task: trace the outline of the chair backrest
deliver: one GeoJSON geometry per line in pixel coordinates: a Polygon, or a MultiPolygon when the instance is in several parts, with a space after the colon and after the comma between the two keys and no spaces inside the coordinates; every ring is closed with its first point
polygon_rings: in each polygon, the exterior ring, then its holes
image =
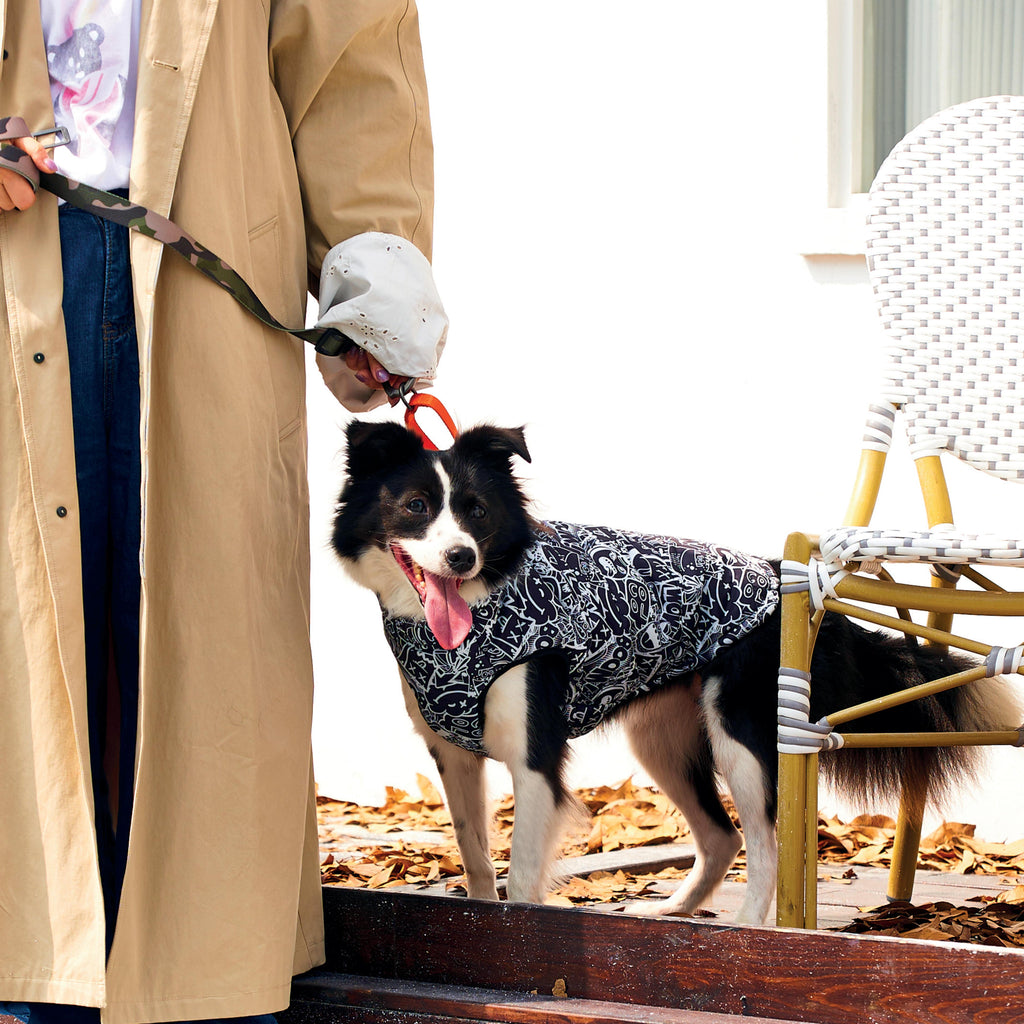
{"type": "Polygon", "coordinates": [[[948,450],[976,468],[1007,479],[1024,481],[1024,97],[1002,96],[961,103],[926,120],[899,143],[880,168],[869,195],[867,258],[878,309],[889,341],[884,400],[902,408],[911,448],[916,457],[948,450]]]}

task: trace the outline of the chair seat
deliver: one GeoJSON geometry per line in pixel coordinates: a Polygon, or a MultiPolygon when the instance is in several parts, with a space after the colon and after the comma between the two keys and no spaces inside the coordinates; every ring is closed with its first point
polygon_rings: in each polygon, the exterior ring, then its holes
{"type": "Polygon", "coordinates": [[[941,526],[929,531],[916,532],[856,527],[846,527],[834,530],[820,537],[820,548],[823,561],[828,564],[871,561],[918,562],[949,565],[982,564],[1024,566],[1024,539],[1010,539],[962,532],[951,527],[941,526]]]}

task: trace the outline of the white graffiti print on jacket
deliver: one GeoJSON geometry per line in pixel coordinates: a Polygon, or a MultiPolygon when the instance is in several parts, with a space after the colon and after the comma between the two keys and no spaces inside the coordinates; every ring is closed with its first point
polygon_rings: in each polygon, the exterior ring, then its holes
{"type": "Polygon", "coordinates": [[[482,753],[483,703],[489,686],[502,672],[541,651],[561,651],[569,666],[570,684],[562,705],[570,736],[587,734],[625,701],[707,664],[721,648],[745,635],[768,618],[778,603],[778,576],[768,561],[697,541],[643,535],[604,528],[551,522],[547,532],[538,531],[519,571],[473,609],[473,628],[464,642],[452,652],[440,648],[425,622],[384,616],[385,633],[428,724],[442,737],[465,748],[482,753]]]}

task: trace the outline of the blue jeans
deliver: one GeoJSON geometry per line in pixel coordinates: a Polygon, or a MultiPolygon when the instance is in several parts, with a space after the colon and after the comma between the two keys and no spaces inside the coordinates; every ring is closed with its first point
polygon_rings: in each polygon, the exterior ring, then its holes
{"type": "MultiPolygon", "coordinates": [[[[139,369],[127,229],[65,204],[58,212],[64,282],[63,307],[68,346],[81,540],[90,753],[100,871],[104,894],[108,953],[110,948],[125,869],[132,804],[138,710],[141,498],[140,409],[139,369]]],[[[55,1004],[0,1004],[0,1012],[34,1024],[99,1024],[99,1009],[55,1004]]],[[[236,1024],[275,1024],[272,1014],[231,1019],[236,1024]]]]}
{"type": "Polygon", "coordinates": [[[139,573],[141,464],[139,430],[139,371],[127,229],[65,204],[59,214],[64,283],[63,306],[68,345],[81,540],[84,616],[91,762],[100,868],[106,912],[108,952],[112,938],[126,862],[132,802],[138,699],[140,577],[139,573]]]}

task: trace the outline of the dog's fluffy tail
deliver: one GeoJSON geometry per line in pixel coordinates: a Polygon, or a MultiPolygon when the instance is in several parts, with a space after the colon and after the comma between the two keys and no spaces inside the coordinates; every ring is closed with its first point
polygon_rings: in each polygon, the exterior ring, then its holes
{"type": "MultiPolygon", "coordinates": [[[[822,714],[974,667],[978,662],[967,656],[918,643],[911,638],[864,629],[841,617],[825,615],[812,662],[812,721],[822,714]]],[[[902,791],[940,804],[952,789],[973,778],[982,754],[978,747],[906,747],[902,748],[848,748],[821,758],[822,771],[832,784],[842,793],[871,802],[880,798],[898,798],[902,791]]],[[[843,732],[914,732],[1015,730],[1021,723],[1021,707],[1009,682],[998,677],[971,683],[843,725],[843,732]]]]}

